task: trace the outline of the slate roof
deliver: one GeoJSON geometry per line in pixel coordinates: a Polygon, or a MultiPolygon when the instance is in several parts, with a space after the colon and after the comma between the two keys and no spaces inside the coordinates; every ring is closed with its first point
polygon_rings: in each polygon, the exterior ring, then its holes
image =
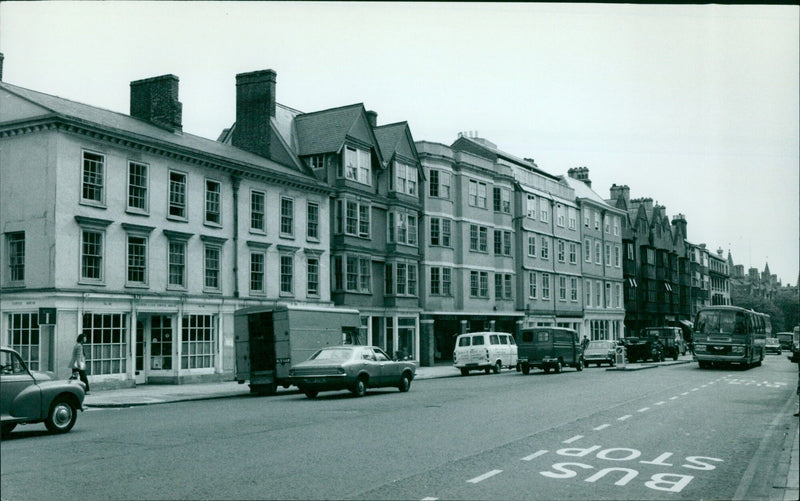
{"type": "Polygon", "coordinates": [[[374,128],[374,132],[382,155],[384,159],[388,160],[392,158],[397,150],[400,143],[406,136],[407,122],[400,122],[398,123],[385,125],[374,128]]]}
{"type": "Polygon", "coordinates": [[[338,152],[343,144],[348,133],[364,109],[363,104],[359,103],[342,107],[298,115],[295,119],[295,126],[300,148],[298,154],[302,156],[333,152],[338,152]]]}
{"type": "Polygon", "coordinates": [[[600,205],[615,208],[617,208],[611,205],[582,181],[568,176],[561,176],[561,178],[575,191],[576,197],[581,198],[588,199],[600,205]]]}
{"type": "Polygon", "coordinates": [[[559,177],[542,170],[534,163],[518,157],[501,150],[496,147],[481,141],[476,141],[475,139],[465,136],[461,136],[450,146],[454,149],[458,149],[456,145],[459,141],[466,142],[470,145],[470,150],[475,153],[480,154],[479,151],[482,150],[489,153],[489,159],[494,161],[496,156],[520,165],[532,171],[558,181],[559,177]]]}
{"type": "Polygon", "coordinates": [[[191,154],[208,155],[230,161],[244,163],[264,170],[295,177],[302,177],[305,182],[314,181],[312,178],[289,167],[227,144],[187,133],[174,133],[128,115],[81,103],[20,87],[0,81],[0,88],[38,105],[50,112],[36,118],[43,118],[55,115],[124,134],[131,135],[134,139],[155,141],[159,143],[169,145],[179,150],[190,150],[191,154]]]}

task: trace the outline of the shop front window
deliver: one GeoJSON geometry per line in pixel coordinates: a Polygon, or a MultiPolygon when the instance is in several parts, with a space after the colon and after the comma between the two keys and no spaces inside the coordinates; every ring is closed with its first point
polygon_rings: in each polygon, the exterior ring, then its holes
{"type": "Polygon", "coordinates": [[[18,352],[30,370],[40,370],[40,342],[38,318],[38,313],[19,313],[17,314],[9,314],[8,319],[8,338],[10,347],[18,352]]]}
{"type": "Polygon", "coordinates": [[[215,366],[216,343],[214,315],[185,315],[182,320],[182,340],[181,369],[211,368],[215,366]]]}
{"type": "Polygon", "coordinates": [[[415,347],[416,335],[416,319],[413,317],[398,317],[398,350],[396,354],[396,358],[401,359],[405,358],[416,359],[415,347]]]}
{"type": "Polygon", "coordinates": [[[85,337],[85,350],[87,361],[87,374],[92,375],[99,375],[122,374],[126,373],[127,352],[127,314],[101,314],[85,313],[83,317],[83,333],[85,337]]]}

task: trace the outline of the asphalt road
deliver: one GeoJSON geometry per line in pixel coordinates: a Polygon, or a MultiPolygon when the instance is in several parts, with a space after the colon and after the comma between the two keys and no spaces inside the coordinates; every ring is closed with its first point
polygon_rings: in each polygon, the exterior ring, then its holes
{"type": "Polygon", "coordinates": [[[43,499],[643,499],[769,499],[777,494],[772,485],[785,483],[789,459],[787,433],[797,432],[795,413],[797,366],[782,356],[769,356],[762,367],[745,370],[700,370],[695,363],[634,372],[609,371],[594,368],[558,374],[535,372],[526,377],[517,372],[416,381],[407,395],[393,389],[373,390],[360,400],[345,392],[325,393],[313,401],[296,392],[267,398],[251,396],[120,409],[98,409],[81,414],[73,431],[60,437],[46,434],[44,425],[22,426],[1,444],[0,496],[6,500],[43,499]]]}

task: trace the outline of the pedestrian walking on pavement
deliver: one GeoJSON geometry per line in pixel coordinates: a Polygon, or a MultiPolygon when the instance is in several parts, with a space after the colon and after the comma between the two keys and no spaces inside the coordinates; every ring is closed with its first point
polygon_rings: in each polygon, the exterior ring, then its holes
{"type": "Polygon", "coordinates": [[[75,378],[77,373],[79,378],[85,385],[85,393],[89,394],[89,383],[86,374],[86,361],[83,349],[83,343],[85,339],[84,334],[79,334],[76,340],[76,343],[73,349],[72,357],[70,363],[70,367],[72,370],[72,378],[75,378]]]}
{"type": "Polygon", "coordinates": [[[582,340],[581,343],[581,348],[584,352],[585,351],[589,343],[589,341],[588,337],[584,335],[582,340]]]}

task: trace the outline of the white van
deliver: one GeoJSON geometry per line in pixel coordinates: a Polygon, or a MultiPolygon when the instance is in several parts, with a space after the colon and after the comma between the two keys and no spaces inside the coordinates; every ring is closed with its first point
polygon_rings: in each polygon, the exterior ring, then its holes
{"type": "Polygon", "coordinates": [[[501,332],[476,332],[458,335],[453,356],[454,366],[460,370],[462,376],[468,375],[471,370],[484,370],[487,375],[492,369],[496,375],[504,367],[513,368],[517,365],[518,349],[512,334],[501,332]]]}

